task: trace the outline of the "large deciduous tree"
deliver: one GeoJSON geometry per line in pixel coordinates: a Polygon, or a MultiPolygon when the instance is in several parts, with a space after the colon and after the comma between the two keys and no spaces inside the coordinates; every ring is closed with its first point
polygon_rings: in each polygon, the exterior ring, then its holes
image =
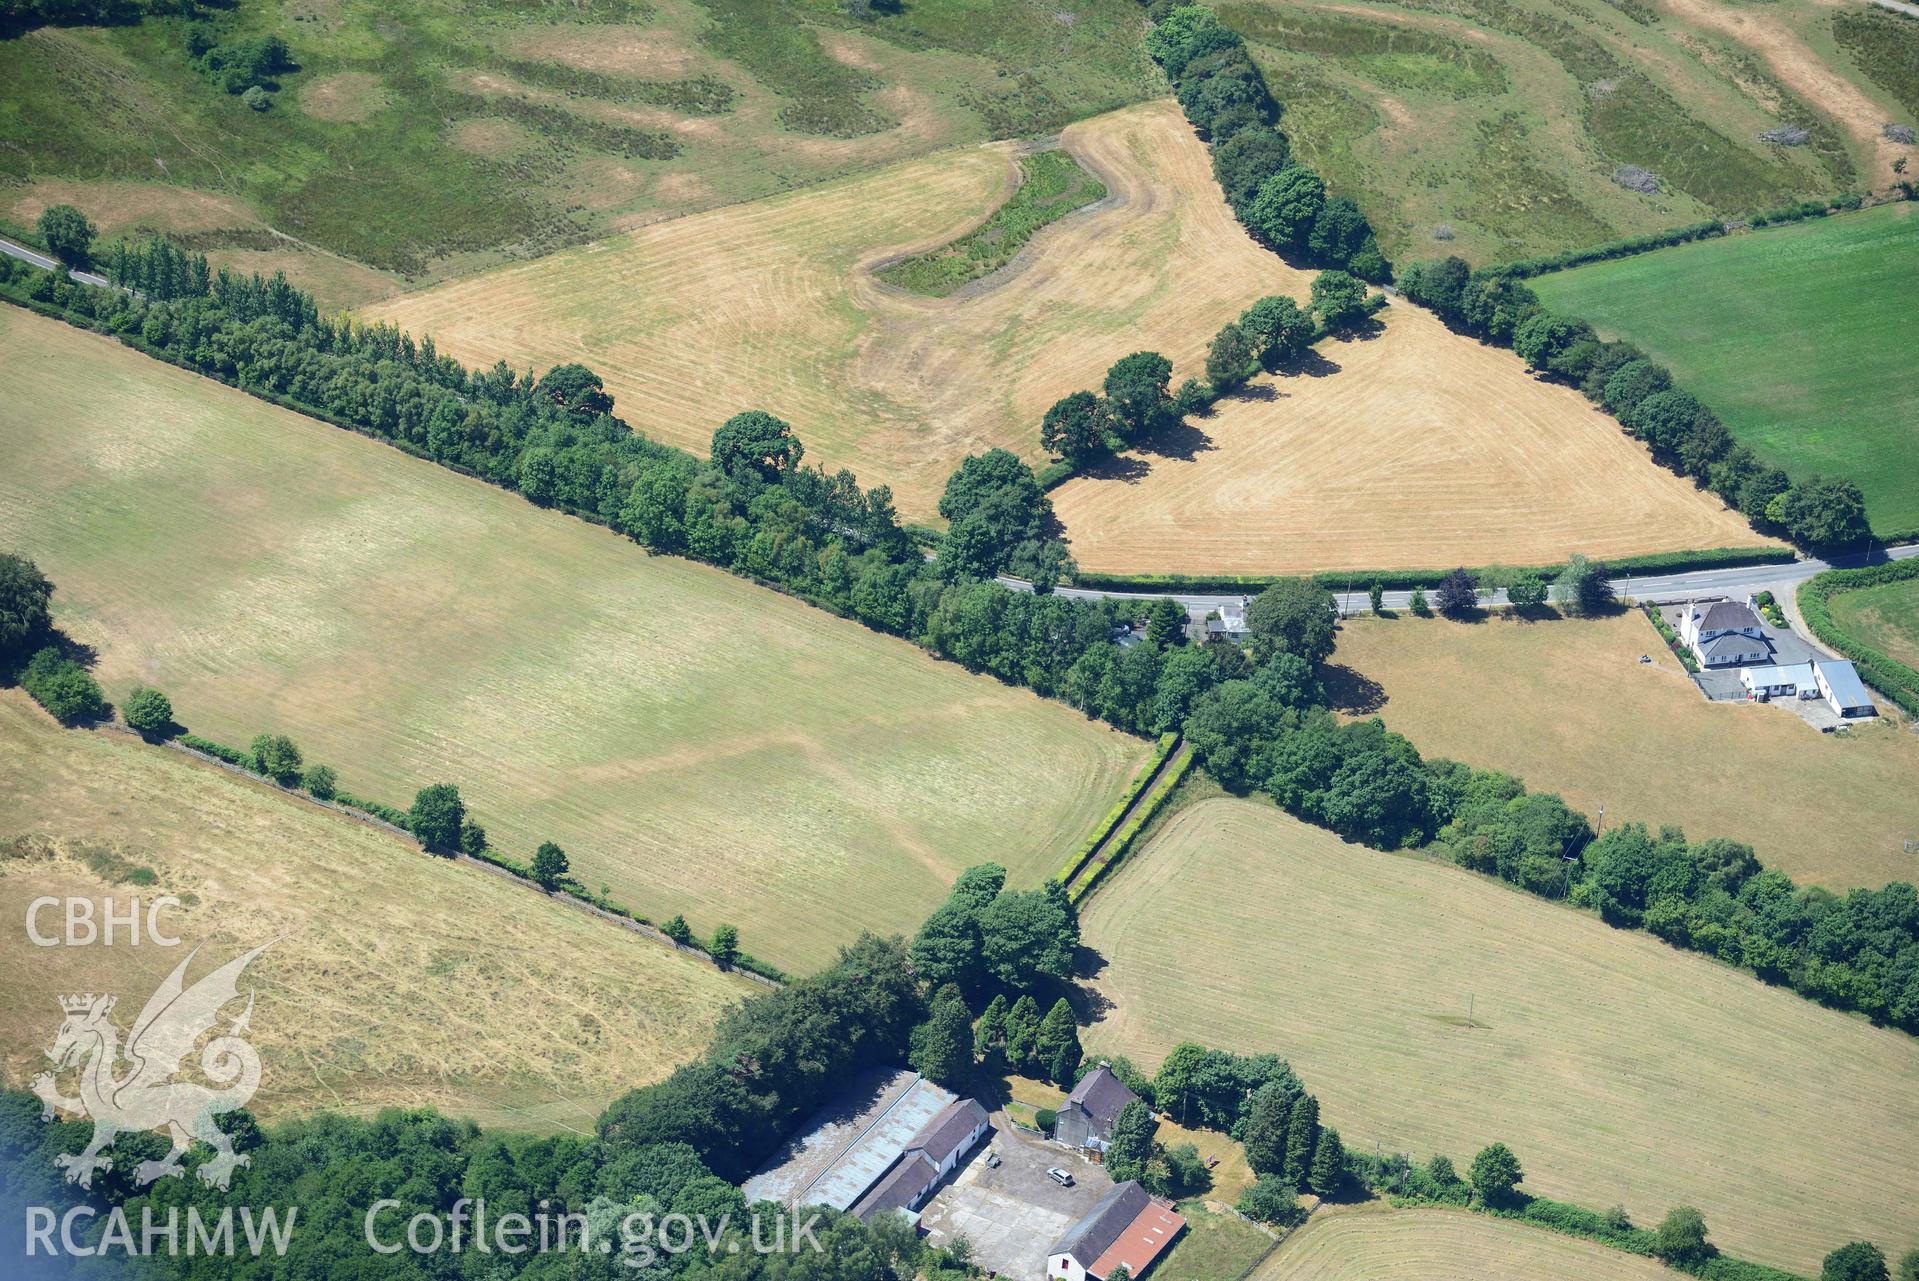
{"type": "Polygon", "coordinates": [[[1172,402],[1169,393],[1172,365],[1168,359],[1156,352],[1140,351],[1122,358],[1109,368],[1103,384],[1107,409],[1121,436],[1129,440],[1135,440],[1167,425],[1171,420],[1172,402]]]}
{"type": "Polygon", "coordinates": [[[1081,390],[1067,395],[1048,408],[1042,419],[1040,438],[1043,448],[1077,466],[1107,449],[1108,408],[1090,391],[1081,390]]]}
{"type": "Polygon", "coordinates": [[[1518,1184],[1523,1181],[1523,1170],[1517,1158],[1504,1143],[1494,1143],[1481,1150],[1475,1157],[1469,1169],[1468,1178],[1474,1190],[1485,1204],[1499,1206],[1510,1201],[1518,1184]]]}
{"type": "Polygon", "coordinates": [[[435,784],[419,790],[409,812],[409,828],[425,848],[439,852],[450,852],[458,849],[465,812],[457,787],[450,784],[435,784]]]}
{"type": "Polygon", "coordinates": [[[1366,315],[1367,291],[1363,282],[1344,270],[1327,270],[1315,277],[1310,289],[1312,309],[1329,329],[1338,330],[1351,328],[1366,315]]]}
{"type": "Polygon", "coordinates": [[[755,476],[769,482],[798,466],[804,453],[803,446],[788,423],[764,411],[752,410],[731,416],[715,433],[711,447],[712,462],[731,477],[755,476]]]}
{"type": "Polygon", "coordinates": [[[91,249],[98,230],[79,210],[70,204],[56,204],[48,207],[38,215],[36,227],[52,255],[68,268],[85,269],[91,265],[91,249]]]}
{"type": "Polygon", "coordinates": [[[1280,578],[1256,597],[1246,611],[1246,624],[1257,646],[1269,652],[1277,648],[1294,654],[1315,665],[1323,662],[1334,652],[1336,625],[1332,594],[1306,577],[1280,578]]]}
{"type": "Polygon", "coordinates": [[[17,555],[0,552],[0,663],[4,663],[44,635],[51,626],[49,606],[54,587],[33,562],[17,555]]]}

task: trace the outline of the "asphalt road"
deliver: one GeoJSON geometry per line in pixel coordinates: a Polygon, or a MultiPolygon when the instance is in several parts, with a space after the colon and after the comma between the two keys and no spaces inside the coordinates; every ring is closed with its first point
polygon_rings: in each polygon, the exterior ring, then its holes
{"type": "MultiPolygon", "coordinates": [[[[1789,599],[1790,588],[1829,568],[1849,568],[1919,555],[1919,544],[1908,544],[1824,560],[1811,558],[1785,563],[1612,579],[1616,592],[1641,601],[1675,601],[1697,596],[1723,596],[1739,598],[1765,590],[1789,599]]],[[[1245,594],[1200,594],[1130,591],[1061,587],[1055,593],[1063,597],[1083,599],[1111,598],[1150,601],[1170,595],[1186,607],[1190,617],[1201,618],[1225,604],[1245,599],[1245,594]]],[[[1356,583],[1354,591],[1333,593],[1342,615],[1370,611],[1369,594],[1356,583]]],[[[1410,590],[1384,591],[1383,604],[1390,609],[1408,608],[1412,594],[1410,590]]],[[[1499,605],[1506,604],[1504,592],[1482,593],[1482,604],[1499,605]]],[[[999,581],[1017,590],[1030,590],[1030,584],[1005,576],[999,581]]]]}
{"type": "MultiPolygon", "coordinates": [[[[0,237],[0,253],[25,261],[44,270],[55,270],[59,265],[55,260],[34,250],[0,237]]],[[[96,286],[108,286],[110,281],[96,274],[71,269],[68,273],[73,280],[96,286]]]]}

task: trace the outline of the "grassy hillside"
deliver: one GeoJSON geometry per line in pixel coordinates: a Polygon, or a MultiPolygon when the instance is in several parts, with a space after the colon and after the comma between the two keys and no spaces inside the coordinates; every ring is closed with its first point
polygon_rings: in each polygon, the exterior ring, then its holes
{"type": "Polygon", "coordinates": [[[1723,835],[1751,843],[1763,861],[1800,880],[1841,891],[1919,877],[1919,859],[1904,851],[1904,839],[1919,834],[1919,796],[1903,782],[1919,771],[1919,739],[1894,722],[1857,726],[1845,736],[1822,736],[1785,708],[1705,702],[1642,616],[1632,614],[1596,621],[1521,623],[1495,618],[1473,626],[1412,618],[1351,620],[1343,627],[1336,661],[1378,684],[1384,701],[1376,713],[1428,752],[1516,773],[1536,790],[1556,792],[1591,816],[1605,806],[1608,826],[1626,821],[1679,825],[1694,839],[1723,835]]]}
{"type": "Polygon", "coordinates": [[[271,109],[257,113],[201,76],[186,53],[187,20],[168,16],[110,29],[42,29],[0,42],[0,80],[9,86],[0,127],[0,218],[23,224],[50,198],[75,197],[106,225],[185,231],[214,255],[270,253],[334,304],[382,293],[382,278],[345,280],[333,254],[378,271],[418,277],[541,252],[619,227],[765,194],[958,142],[1042,133],[1145,95],[1147,83],[1134,0],[1063,0],[1044,15],[1017,0],[925,0],[869,21],[851,19],[832,0],[584,0],[576,4],[455,4],[445,0],[245,0],[206,10],[223,36],[282,35],[300,69],[281,76],[271,109]],[[230,206],[217,226],[194,226],[195,203],[213,197],[230,206]]]}
{"type": "MultiPolygon", "coordinates": [[[[247,972],[258,993],[250,1036],[264,1063],[256,1110],[275,1117],[304,1111],[430,1105],[495,1126],[589,1130],[604,1104],[626,1088],[659,1078],[701,1051],[722,1009],[761,988],[486,872],[428,857],[409,843],[256,783],[125,736],[62,730],[17,690],[0,696],[0,906],[13,926],[0,935],[0,1055],[7,1085],[21,1088],[38,1070],[60,1020],[58,996],[85,991],[117,993],[127,1019],[192,947],[202,947],[192,977],[270,939],[278,940],[247,972]],[[21,927],[29,902],[43,894],[84,896],[124,914],[132,898],[173,894],[185,903],[160,917],[181,946],[34,947],[21,927]]],[[[58,910],[40,919],[41,931],[58,933],[58,910]]]]}
{"type": "Polygon", "coordinates": [[[1906,203],[1695,244],[1542,277],[1531,282],[1548,306],[1590,319],[1603,333],[1630,338],[1671,368],[1678,381],[1717,411],[1737,438],[1797,478],[1816,473],[1844,476],[1860,484],[1874,528],[1886,532],[1919,528],[1919,449],[1915,449],[1914,423],[1919,421],[1919,384],[1911,377],[1910,281],[1919,275],[1919,206],[1906,203]]]}
{"type": "Polygon", "coordinates": [[[1474,1281],[1493,1276],[1505,1281],[1552,1281],[1575,1276],[1593,1281],[1671,1281],[1679,1275],[1653,1260],[1636,1257],[1595,1243],[1558,1236],[1538,1228],[1461,1211],[1434,1209],[1389,1210],[1373,1207],[1320,1215],[1285,1240],[1269,1261],[1252,1275],[1256,1281],[1474,1281]]]}
{"type": "Polygon", "coordinates": [[[1919,1244],[1905,1191],[1919,1175],[1909,1118],[1919,1103],[1919,1040],[1820,1008],[1789,992],[1453,867],[1359,849],[1259,802],[1214,798],[1185,808],[1094,897],[1086,913],[1086,943],[1106,960],[1095,986],[1114,1006],[1087,1034],[1088,1046],[1154,1063],[1178,1040],[1285,1055],[1320,1096],[1323,1122],[1337,1126],[1349,1147],[1447,1154],[1462,1164],[1487,1142],[1505,1140],[1522,1159],[1530,1191],[1603,1208],[1622,1201],[1638,1223],[1654,1223],[1675,1203],[1698,1205],[1723,1249],[1760,1262],[1810,1271],[1837,1242],[1871,1238],[1893,1255],[1919,1244]]]}
{"type": "Polygon", "coordinates": [[[860,931],[907,929],[939,902],[958,869],[993,858],[1028,885],[1051,873],[1105,811],[1148,749],[1061,706],[930,660],[912,647],[706,568],[646,554],[614,535],[140,356],[114,343],[9,309],[0,315],[0,450],[14,464],[0,474],[0,528],[57,583],[61,625],[100,650],[99,676],[114,699],[141,680],[168,690],[183,724],[220,741],[243,744],[263,729],[289,734],[355,794],[405,803],[425,783],[456,782],[501,850],[522,859],[547,838],[566,846],[581,881],[657,918],[683,911],[702,932],[725,920],[742,928],[747,949],[789,968],[817,965],[860,931]]]}
{"type": "Polygon", "coordinates": [[[1748,213],[1797,197],[1890,184],[1896,157],[1915,152],[1885,140],[1880,125],[1909,116],[1892,92],[1834,43],[1835,10],[1811,0],[1734,7],[1707,0],[1392,0],[1357,5],[1323,0],[1228,0],[1221,16],[1244,35],[1288,112],[1285,126],[1303,158],[1360,203],[1395,259],[1458,251],[1476,263],[1555,252],[1711,216],[1748,213]],[[1643,193],[1615,182],[1615,171],[1628,164],[1653,172],[1659,190],[1643,193]],[[1783,127],[1806,130],[1802,146],[1761,142],[1760,135],[1783,127]]]}

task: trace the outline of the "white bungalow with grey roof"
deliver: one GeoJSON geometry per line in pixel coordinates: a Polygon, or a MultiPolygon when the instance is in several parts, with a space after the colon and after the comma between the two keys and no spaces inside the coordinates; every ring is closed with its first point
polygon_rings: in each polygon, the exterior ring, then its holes
{"type": "Polygon", "coordinates": [[[1711,668],[1766,662],[1772,655],[1759,615],[1749,606],[1728,599],[1709,603],[1688,602],[1680,616],[1678,633],[1681,641],[1691,649],[1702,665],[1711,668]]]}

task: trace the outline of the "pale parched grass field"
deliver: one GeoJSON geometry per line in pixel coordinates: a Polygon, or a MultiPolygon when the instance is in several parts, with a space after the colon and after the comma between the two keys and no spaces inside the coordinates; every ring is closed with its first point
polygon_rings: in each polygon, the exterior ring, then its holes
{"type": "Polygon", "coordinates": [[[1431,756],[1445,756],[1514,773],[1535,790],[1555,792],[1591,816],[1604,804],[1608,826],[1624,821],[1680,825],[1693,840],[1725,836],[1750,843],[1765,864],[1836,891],[1919,879],[1919,856],[1906,852],[1905,841],[1919,834],[1919,739],[1895,713],[1837,735],[1822,735],[1784,706],[1706,702],[1645,619],[1633,613],[1598,620],[1519,622],[1497,617],[1467,626],[1440,620],[1358,618],[1343,624],[1336,660],[1380,684],[1386,700],[1377,713],[1431,756]]]}
{"type": "Polygon", "coordinates": [[[909,930],[941,900],[957,871],[987,859],[1006,863],[1016,884],[1037,884],[1085,835],[1147,753],[1143,744],[1056,704],[932,660],[914,647],[689,561],[650,557],[627,540],[346,432],[294,415],[57,323],[10,310],[0,314],[0,455],[0,528],[55,581],[60,625],[100,651],[99,679],[117,701],[138,681],[166,689],[184,725],[242,748],[259,731],[288,733],[351,792],[403,806],[426,783],[455,782],[501,851],[524,860],[547,838],[569,850],[579,880],[656,919],[682,911],[703,935],[724,920],[740,926],[748,950],[788,968],[816,967],[861,931],[909,930]]]}
{"type": "Polygon", "coordinates": [[[1428,1208],[1390,1210],[1379,1204],[1320,1214],[1289,1236],[1253,1275],[1253,1281],[1479,1281],[1558,1281],[1575,1276],[1587,1281],[1669,1281],[1678,1275],[1656,1260],[1638,1257],[1593,1242],[1561,1236],[1540,1228],[1459,1210],[1428,1208]]]}
{"type": "MultiPolygon", "coordinates": [[[[1598,556],[1769,543],[1716,498],[1652,463],[1645,450],[1575,390],[1535,379],[1515,355],[1454,334],[1424,310],[1400,303],[1381,312],[1377,335],[1320,342],[1307,372],[1264,376],[1184,429],[1188,442],[1176,455],[1147,455],[1144,475],[1083,475],[1054,490],[1053,500],[1081,568],[1114,573],[1290,573],[1321,570],[1553,563],[1575,550],[1598,556]]],[[[1304,303],[1310,281],[1302,272],[1288,292],[1304,303]]]]}
{"type": "MultiPolygon", "coordinates": [[[[411,843],[177,753],[109,733],[61,729],[20,691],[7,691],[0,707],[0,909],[9,925],[0,935],[0,1056],[7,1085],[21,1088],[39,1071],[62,1018],[57,998],[79,992],[114,993],[123,1029],[163,978],[197,946],[189,982],[264,942],[276,940],[242,977],[241,989],[257,991],[249,1038],[261,1055],[264,1077],[253,1108],[274,1117],[310,1111],[429,1105],[494,1126],[591,1130],[599,1110],[625,1089],[658,1079],[700,1053],[723,1009],[764,988],[488,873],[425,855],[411,843]],[[183,900],[158,918],[180,946],[130,945],[124,930],[113,945],[34,947],[24,927],[29,903],[41,895],[81,896],[123,915],[165,893],[183,900]],[[112,882],[113,859],[155,872],[153,886],[112,882]],[[89,850],[109,855],[101,869],[86,861],[89,850]]],[[[60,908],[38,918],[42,935],[61,933],[60,908]]]]}
{"type": "Polygon", "coordinates": [[[942,300],[907,294],[878,282],[871,270],[888,259],[943,244],[981,221],[1006,198],[1016,170],[1004,145],[952,150],[843,181],[644,227],[623,236],[382,302],[366,313],[435,339],[441,350],[472,364],[548,365],[579,359],[601,373],[635,429],[704,454],[720,421],[739,410],[761,407],[790,421],[817,461],[852,467],[866,484],[888,483],[909,516],[926,518],[962,456],[1000,445],[1037,462],[1039,419],[1054,399],[1097,384],[1112,361],[1139,349],[1157,349],[1175,363],[1175,379],[1200,374],[1206,345],[1220,327],[1261,294],[1304,290],[1303,277],[1254,243],[1233,219],[1211,177],[1209,154],[1173,103],[1160,101],[1075,123],[1062,132],[1061,144],[1109,188],[1109,199],[1042,230],[1006,270],[942,300]]]}
{"type": "Polygon", "coordinates": [[[1721,1247],[1755,1261],[1807,1271],[1847,1239],[1873,1239],[1892,1257],[1919,1244],[1908,1193],[1919,1176],[1919,1040],[1823,1008],[1736,971],[1460,869],[1351,846],[1262,802],[1219,798],[1186,807],[1093,898],[1086,912],[1086,943],[1106,960],[1095,985],[1114,1007],[1086,1036],[1092,1051],[1123,1052],[1150,1066],[1182,1039],[1242,1052],[1277,1052],[1292,1061],[1350,1147],[1448,1155],[1462,1167],[1484,1144],[1504,1140],[1522,1160],[1526,1190],[1603,1209],[1621,1203],[1644,1225],[1681,1203],[1698,1206],[1721,1247]]]}

